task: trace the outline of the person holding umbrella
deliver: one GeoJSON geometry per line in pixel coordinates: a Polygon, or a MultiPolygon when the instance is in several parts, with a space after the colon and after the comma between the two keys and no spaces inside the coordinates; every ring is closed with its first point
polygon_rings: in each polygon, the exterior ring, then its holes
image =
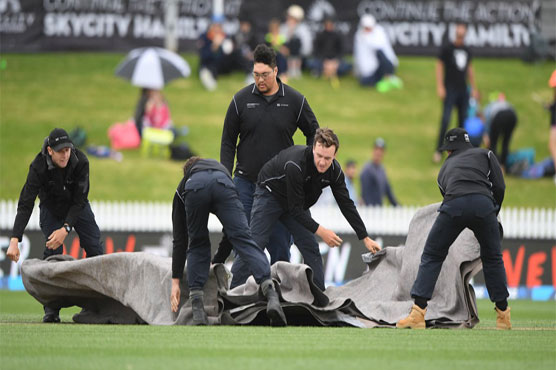
{"type": "Polygon", "coordinates": [[[397,322],[397,328],[426,329],[425,318],[427,303],[432,297],[435,285],[451,245],[466,227],[472,230],[480,245],[480,253],[487,288],[491,301],[495,302],[496,322],[497,329],[511,329],[510,312],[507,300],[508,294],[505,270],[501,252],[502,229],[497,219],[504,197],[505,185],[501,168],[496,157],[492,151],[481,148],[473,148],[467,132],[461,128],[454,128],[446,133],[444,145],[439,148],[449,153],[438,175],[438,186],[444,198],[437,217],[427,237],[416,279],[411,290],[411,295],[415,302],[408,317],[397,322]]]}
{"type": "Polygon", "coordinates": [[[125,59],[117,66],[115,74],[118,76],[131,81],[132,84],[142,88],[135,112],[134,117],[138,133],[141,137],[144,126],[164,129],[168,129],[171,125],[170,115],[167,103],[160,90],[171,81],[178,78],[185,78],[189,76],[191,71],[189,65],[182,57],[177,54],[165,49],[153,47],[135,49],[129,52],[125,59]]]}

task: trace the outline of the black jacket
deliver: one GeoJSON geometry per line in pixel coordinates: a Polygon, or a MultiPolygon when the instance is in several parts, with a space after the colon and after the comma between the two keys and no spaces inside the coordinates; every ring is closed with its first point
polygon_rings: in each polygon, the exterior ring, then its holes
{"type": "Polygon", "coordinates": [[[45,207],[57,217],[64,220],[68,225],[73,226],[79,216],[80,212],[88,202],[89,182],[89,163],[85,154],[78,149],[72,149],[71,156],[66,168],[62,169],[56,167],[47,151],[47,142],[45,138],[42,149],[31,163],[26,182],[23,187],[20,194],[16,216],[12,233],[12,237],[16,237],[20,242],[33,210],[35,200],[38,194],[40,201],[40,206],[45,207]]]}
{"type": "Polygon", "coordinates": [[[320,196],[323,188],[329,185],[342,213],[354,230],[360,240],[368,236],[365,226],[357,211],[354,203],[350,198],[345,183],[345,178],[339,163],[335,160],[325,173],[319,173],[315,167],[311,145],[307,146],[296,145],[282,151],[262,167],[258,180],[259,186],[266,187],[279,201],[286,210],[301,224],[314,234],[319,226],[305,211],[314,205],[320,196]]]}
{"type": "Polygon", "coordinates": [[[209,170],[221,171],[228,175],[231,179],[229,172],[217,161],[213,159],[199,159],[189,170],[185,175],[179,184],[174,195],[172,209],[173,240],[172,271],[172,278],[182,278],[186,259],[186,254],[188,246],[188,238],[187,221],[185,208],[186,182],[193,174],[200,171],[209,170]]]}
{"type": "Polygon", "coordinates": [[[502,172],[499,164],[493,152],[489,150],[480,148],[471,148],[462,150],[456,150],[449,155],[443,165],[438,175],[438,184],[441,193],[446,201],[465,195],[472,194],[482,194],[487,196],[494,200],[499,210],[503,202],[505,190],[505,184],[502,172]]]}
{"type": "Polygon", "coordinates": [[[319,126],[315,116],[304,96],[295,90],[279,81],[279,92],[268,102],[258,90],[255,84],[251,84],[235,94],[230,104],[225,118],[221,142],[220,161],[231,174],[232,172],[237,148],[237,160],[235,175],[239,175],[255,183],[260,170],[265,163],[282,150],[294,144],[293,136],[298,127],[307,138],[307,145],[311,145],[316,130],[319,126]]]}

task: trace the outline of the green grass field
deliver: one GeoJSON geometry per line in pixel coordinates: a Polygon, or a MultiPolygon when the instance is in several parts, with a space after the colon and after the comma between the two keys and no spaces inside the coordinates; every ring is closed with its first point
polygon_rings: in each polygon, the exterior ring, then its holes
{"type": "Polygon", "coordinates": [[[365,369],[489,369],[554,369],[556,365],[556,302],[511,301],[514,330],[504,332],[495,330],[495,316],[490,302],[483,300],[478,301],[481,323],[473,330],[437,330],[415,331],[407,330],[300,327],[277,328],[216,326],[212,327],[176,327],[72,324],[71,317],[77,308],[64,309],[61,313],[63,324],[41,324],[42,308],[28,293],[0,291],[0,368],[5,369],[154,369],[180,368],[195,369],[365,369]]]}
{"type": "MultiPolygon", "coordinates": [[[[0,199],[16,199],[25,180],[29,164],[39,150],[43,139],[53,127],[60,126],[71,129],[79,125],[87,130],[89,144],[108,145],[107,130],[112,123],[125,121],[132,116],[139,90],[113,75],[115,68],[125,55],[108,53],[46,53],[42,54],[5,54],[1,57],[7,61],[7,68],[0,71],[0,199]]],[[[290,83],[306,96],[321,125],[331,127],[339,134],[341,145],[338,157],[341,163],[350,158],[356,159],[361,167],[370,155],[373,141],[378,136],[385,137],[388,147],[385,162],[394,190],[400,202],[406,205],[424,205],[441,200],[435,181],[439,166],[430,163],[438,128],[441,107],[435,91],[434,58],[402,57],[398,73],[406,85],[403,90],[382,94],[370,89],[361,89],[353,77],[343,78],[339,89],[333,90],[327,82],[309,77],[290,83]]],[[[511,148],[535,147],[538,161],[548,156],[548,114],[540,104],[553,98],[546,82],[555,65],[550,62],[532,65],[509,59],[476,59],[474,63],[479,88],[485,96],[493,90],[504,91],[517,109],[519,120],[511,148]]],[[[91,158],[91,200],[142,200],[169,201],[180,178],[180,163],[156,159],[145,159],[136,150],[124,152],[124,162],[91,158]]],[[[189,126],[188,141],[196,152],[203,156],[218,158],[223,120],[232,95],[243,86],[244,76],[236,74],[220,78],[217,92],[210,93],[202,89],[197,76],[173,82],[165,90],[176,126],[189,126]]],[[[505,206],[556,207],[556,192],[553,181],[549,178],[534,181],[508,178],[505,206]]],[[[186,55],[195,72],[197,63],[195,56],[186,55]]],[[[303,137],[297,134],[296,143],[303,143],[303,137]]]]}

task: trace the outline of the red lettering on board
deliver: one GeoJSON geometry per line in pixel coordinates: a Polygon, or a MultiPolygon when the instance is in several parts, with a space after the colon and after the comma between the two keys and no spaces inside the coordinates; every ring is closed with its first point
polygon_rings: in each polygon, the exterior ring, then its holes
{"type": "MultiPolygon", "coordinates": [[[[136,241],[136,237],[132,234],[130,235],[129,235],[126,242],[125,251],[125,252],[134,252],[135,248],[136,241]]],[[[114,243],[112,238],[107,236],[105,241],[106,247],[106,254],[110,254],[114,253],[114,243]]],[[[124,250],[120,248],[118,248],[116,252],[123,252],[124,250]]]]}
{"type": "Polygon", "coordinates": [[[551,251],[552,261],[552,278],[553,286],[556,287],[556,246],[553,246],[551,251]]]}
{"type": "Polygon", "coordinates": [[[536,252],[529,257],[528,262],[527,274],[526,287],[530,288],[542,285],[542,281],[540,278],[543,274],[544,270],[543,265],[547,258],[546,252],[536,252]]]}
{"type": "Polygon", "coordinates": [[[80,246],[79,239],[78,237],[75,237],[72,242],[72,244],[70,250],[70,254],[73,258],[78,259],[79,257],[80,246]]]}
{"type": "Polygon", "coordinates": [[[132,233],[130,236],[129,234],[126,244],[125,251],[128,252],[134,252],[136,240],[136,238],[132,233]]]}
{"type": "Polygon", "coordinates": [[[524,257],[525,253],[525,248],[523,245],[519,247],[514,265],[512,262],[511,255],[509,250],[504,250],[502,254],[507,277],[508,287],[517,287],[520,281],[523,264],[524,257]]]}
{"type": "Polygon", "coordinates": [[[107,237],[105,241],[106,247],[106,254],[112,254],[114,251],[114,245],[113,241],[111,237],[107,237]]]}

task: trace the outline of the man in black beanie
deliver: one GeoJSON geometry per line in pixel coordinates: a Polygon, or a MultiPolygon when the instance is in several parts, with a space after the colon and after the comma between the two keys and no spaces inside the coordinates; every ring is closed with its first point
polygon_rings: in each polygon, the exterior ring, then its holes
{"type": "Polygon", "coordinates": [[[508,294],[505,271],[501,251],[502,230],[497,218],[504,197],[505,185],[501,168],[493,152],[482,148],[473,148],[467,132],[461,128],[455,128],[446,133],[444,145],[439,149],[447,151],[449,154],[438,175],[438,185],[444,198],[436,220],[428,234],[416,279],[411,290],[411,295],[415,302],[409,315],[397,323],[398,328],[424,329],[427,301],[431,299],[442,265],[452,244],[465,228],[472,229],[480,245],[481,257],[486,285],[491,301],[495,302],[495,310],[497,314],[496,324],[498,329],[511,329],[510,312],[507,301],[508,294]]]}

